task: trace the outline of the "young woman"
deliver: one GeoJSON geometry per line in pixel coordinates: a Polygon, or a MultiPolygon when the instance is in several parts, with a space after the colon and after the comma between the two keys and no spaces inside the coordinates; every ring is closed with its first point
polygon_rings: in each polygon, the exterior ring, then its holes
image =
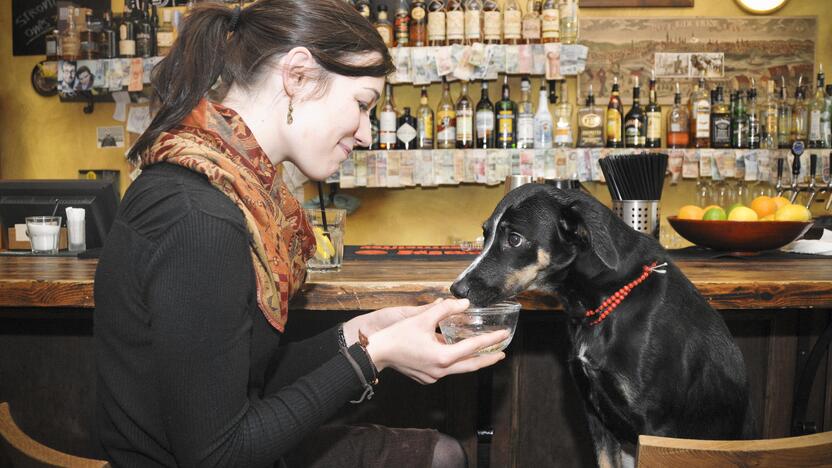
{"type": "Polygon", "coordinates": [[[501,331],[446,346],[434,333],[439,319],[467,308],[467,301],[442,300],[421,307],[395,307],[364,314],[308,340],[281,346],[280,339],[288,317],[288,301],[305,279],[305,263],[314,250],[314,237],[299,205],[282,183],[275,167],[289,160],[312,179],[321,180],[333,173],[355,145],[366,146],[370,138],[369,109],[375,105],[392,64],[386,47],[368,22],[342,0],[261,0],[241,10],[206,3],[190,13],[173,48],[153,74],[158,106],[153,122],[130,151],[130,158],[142,164],[143,172],[127,191],[99,262],[95,287],[95,329],[98,370],[98,433],[106,457],[119,466],[268,466],[289,461],[297,466],[464,466],[464,454],[454,440],[430,430],[389,429],[376,426],[322,432],[319,427],[348,401],[368,397],[379,371],[390,367],[422,383],[431,383],[446,375],[473,371],[503,359],[503,353],[477,356],[474,351],[507,338],[501,331]]]}

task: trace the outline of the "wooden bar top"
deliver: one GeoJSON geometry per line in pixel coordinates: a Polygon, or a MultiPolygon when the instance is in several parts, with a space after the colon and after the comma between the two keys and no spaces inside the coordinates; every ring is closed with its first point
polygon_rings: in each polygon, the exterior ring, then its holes
{"type": "MultiPolygon", "coordinates": [[[[726,309],[832,308],[832,259],[750,260],[729,258],[710,260],[685,260],[675,262],[716,309],[726,309]]],[[[292,309],[323,310],[373,310],[387,306],[430,302],[437,297],[449,295],[449,286],[459,273],[467,267],[469,260],[426,261],[422,260],[347,260],[340,272],[312,273],[299,296],[291,304],[292,309]]],[[[93,283],[97,260],[59,257],[0,256],[0,307],[94,308],[93,283]]],[[[520,299],[526,309],[558,309],[556,300],[533,294],[524,294],[520,299]]]]}

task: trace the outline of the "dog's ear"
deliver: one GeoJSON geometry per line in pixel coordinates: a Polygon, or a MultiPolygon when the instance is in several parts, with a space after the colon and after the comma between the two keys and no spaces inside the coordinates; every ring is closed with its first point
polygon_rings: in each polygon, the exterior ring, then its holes
{"type": "Polygon", "coordinates": [[[609,217],[606,209],[596,200],[589,195],[574,191],[570,192],[554,188],[553,196],[560,209],[560,215],[558,219],[558,228],[564,238],[581,246],[585,249],[590,250],[605,266],[611,269],[616,269],[619,262],[619,255],[614,246],[609,227],[609,217]]]}

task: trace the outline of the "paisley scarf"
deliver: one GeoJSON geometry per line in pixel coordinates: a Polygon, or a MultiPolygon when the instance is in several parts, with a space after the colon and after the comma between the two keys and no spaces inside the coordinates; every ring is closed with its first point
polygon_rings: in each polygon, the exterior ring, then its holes
{"type": "Polygon", "coordinates": [[[282,333],[288,317],[288,301],[300,288],[306,276],[306,262],[315,252],[315,239],[310,226],[297,199],[291,195],[279,174],[255,139],[251,131],[236,112],[219,104],[203,99],[180,124],[162,133],[142,157],[142,167],[163,162],[182,166],[207,177],[211,184],[231,199],[243,213],[250,236],[250,249],[256,277],[258,305],[268,322],[282,333]]]}

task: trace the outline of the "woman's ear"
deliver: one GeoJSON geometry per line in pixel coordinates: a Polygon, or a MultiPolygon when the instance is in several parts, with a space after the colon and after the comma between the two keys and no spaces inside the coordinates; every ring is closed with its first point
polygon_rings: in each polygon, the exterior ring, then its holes
{"type": "Polygon", "coordinates": [[[312,71],[319,66],[307,48],[303,47],[295,47],[280,59],[279,64],[279,68],[283,83],[283,90],[291,99],[302,95],[304,90],[307,89],[311,82],[312,71]]]}

